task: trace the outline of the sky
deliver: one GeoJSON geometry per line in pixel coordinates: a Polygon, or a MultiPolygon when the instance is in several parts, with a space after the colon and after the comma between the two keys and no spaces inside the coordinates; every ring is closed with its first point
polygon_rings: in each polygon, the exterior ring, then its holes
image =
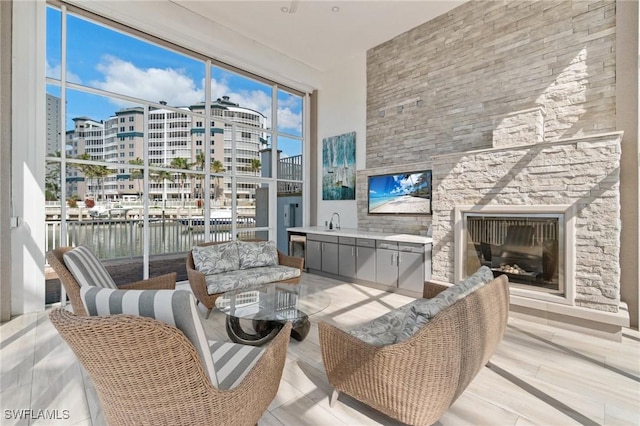
{"type": "MultiPolygon", "coordinates": [[[[69,14],[67,18],[67,81],[155,102],[165,101],[172,106],[186,106],[205,101],[205,63],[199,61],[69,14]]],[[[271,86],[244,77],[214,66],[211,73],[212,100],[226,96],[239,106],[259,111],[271,119],[271,86]]],[[[87,116],[98,121],[107,119],[121,108],[135,106],[121,100],[99,96],[69,89],[67,93],[67,128],[73,128],[72,117],[87,116]]],[[[46,58],[47,76],[59,79],[61,70],[61,12],[48,6],[47,11],[47,39],[46,58]]],[[[278,95],[278,130],[297,136],[302,136],[302,98],[280,91],[278,95]]],[[[48,84],[47,92],[60,97],[60,88],[48,84]]]]}

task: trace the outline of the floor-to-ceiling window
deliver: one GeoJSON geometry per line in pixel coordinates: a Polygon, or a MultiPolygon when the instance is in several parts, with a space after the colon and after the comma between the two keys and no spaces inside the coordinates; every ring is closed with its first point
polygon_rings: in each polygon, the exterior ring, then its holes
{"type": "MultiPolygon", "coordinates": [[[[49,5],[47,9],[46,53],[47,153],[46,161],[47,249],[62,245],[87,244],[103,259],[143,256],[145,263],[144,276],[149,275],[149,262],[155,255],[184,253],[198,242],[239,238],[267,238],[281,240],[283,226],[300,225],[302,218],[304,94],[271,81],[226,67],[212,59],[139,33],[77,9],[49,5]]],[[[278,241],[279,247],[286,247],[286,241],[278,241]]]]}

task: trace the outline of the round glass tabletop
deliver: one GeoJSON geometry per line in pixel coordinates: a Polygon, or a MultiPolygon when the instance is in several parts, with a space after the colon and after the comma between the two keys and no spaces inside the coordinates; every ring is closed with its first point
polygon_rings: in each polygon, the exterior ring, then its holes
{"type": "Polygon", "coordinates": [[[328,295],[317,288],[303,283],[298,284],[270,283],[256,288],[230,291],[225,293],[216,299],[215,305],[219,310],[232,317],[243,319],[266,321],[291,321],[315,314],[330,306],[331,300],[328,295]]]}

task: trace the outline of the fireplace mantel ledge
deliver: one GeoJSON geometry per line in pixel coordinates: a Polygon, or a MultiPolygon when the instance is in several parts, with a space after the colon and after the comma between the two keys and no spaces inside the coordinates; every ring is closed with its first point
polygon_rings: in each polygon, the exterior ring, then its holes
{"type": "Polygon", "coordinates": [[[494,148],[493,147],[474,150],[456,152],[434,155],[432,157],[432,163],[437,164],[439,160],[454,157],[452,158],[488,152],[496,152],[516,150],[522,150],[537,147],[565,145],[576,144],[581,143],[592,144],[610,141],[617,138],[621,140],[624,132],[620,131],[615,132],[601,133],[597,134],[580,136],[570,138],[547,141],[524,145],[506,146],[494,148]]]}

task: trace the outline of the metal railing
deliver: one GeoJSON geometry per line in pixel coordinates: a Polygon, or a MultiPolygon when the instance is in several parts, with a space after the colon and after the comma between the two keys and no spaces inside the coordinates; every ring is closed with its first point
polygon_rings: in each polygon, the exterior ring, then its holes
{"type": "MultiPolygon", "coordinates": [[[[138,257],[144,255],[144,222],[140,219],[102,219],[75,221],[67,221],[67,230],[66,235],[61,235],[61,221],[46,221],[46,238],[45,243],[47,251],[62,246],[69,246],[86,245],[101,259],[118,259],[138,257]]],[[[196,243],[204,242],[204,224],[193,219],[160,218],[150,220],[149,225],[150,238],[149,243],[150,255],[187,253],[196,243]]],[[[211,237],[209,241],[227,241],[231,240],[230,224],[212,220],[210,226],[211,237]]],[[[253,219],[239,218],[236,225],[237,231],[247,238],[256,232],[251,229],[255,226],[253,219]]]]}
{"type": "Polygon", "coordinates": [[[283,180],[295,180],[299,181],[303,179],[302,164],[302,155],[295,156],[287,157],[279,159],[278,169],[278,173],[277,178],[283,180]]]}

